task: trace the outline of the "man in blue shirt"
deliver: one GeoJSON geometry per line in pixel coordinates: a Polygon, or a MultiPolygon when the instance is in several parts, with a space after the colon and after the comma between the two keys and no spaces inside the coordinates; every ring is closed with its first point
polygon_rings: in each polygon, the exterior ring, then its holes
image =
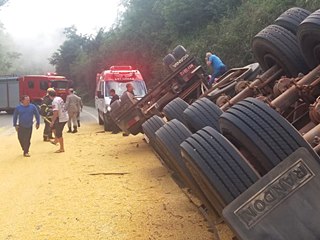
{"type": "Polygon", "coordinates": [[[221,77],[220,76],[224,73],[225,73],[227,69],[226,66],[219,57],[214,54],[210,53],[212,52],[207,52],[209,53],[206,53],[206,63],[207,65],[212,67],[212,71],[213,71],[210,79],[208,83],[209,86],[211,86],[215,80],[215,78],[221,77]]]}
{"type": "Polygon", "coordinates": [[[33,119],[35,115],[36,121],[36,129],[40,128],[39,127],[40,121],[40,116],[38,110],[36,106],[32,104],[30,104],[30,100],[29,96],[25,95],[23,95],[20,100],[21,104],[16,107],[14,112],[13,119],[13,126],[15,127],[18,134],[18,138],[23,151],[23,155],[26,157],[30,157],[29,151],[30,145],[30,141],[32,133],[33,119]],[[20,123],[17,123],[17,119],[18,121],[20,123]]]}

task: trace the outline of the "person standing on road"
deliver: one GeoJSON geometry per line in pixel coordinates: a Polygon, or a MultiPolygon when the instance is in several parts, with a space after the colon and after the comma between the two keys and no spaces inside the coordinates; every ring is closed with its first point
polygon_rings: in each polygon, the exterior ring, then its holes
{"type": "MultiPolygon", "coordinates": [[[[135,98],[134,92],[134,88],[132,84],[131,83],[127,83],[126,85],[126,89],[127,89],[121,96],[121,103],[122,107],[126,107],[127,108],[136,103],[139,101],[135,98]],[[129,103],[129,106],[128,105],[129,103]]],[[[121,135],[125,136],[129,136],[129,132],[125,132],[121,135]]]]}
{"type": "Polygon", "coordinates": [[[80,104],[81,98],[74,94],[74,90],[73,89],[69,89],[69,94],[66,99],[66,103],[65,106],[69,116],[68,123],[68,133],[76,133],[77,131],[77,120],[78,112],[79,114],[81,108],[80,104]],[[73,132],[72,129],[72,125],[73,127],[73,132]]]}
{"type": "Polygon", "coordinates": [[[50,139],[53,139],[52,133],[52,129],[50,127],[50,123],[52,119],[52,113],[53,115],[52,108],[52,101],[50,97],[49,96],[49,92],[52,91],[56,91],[52,88],[48,88],[47,91],[47,95],[43,97],[43,101],[41,102],[40,111],[41,116],[44,118],[45,128],[44,126],[43,137],[43,141],[50,141],[50,139]]]}
{"type": "Polygon", "coordinates": [[[65,108],[65,104],[62,98],[58,96],[56,96],[56,91],[51,91],[53,92],[49,92],[49,95],[52,100],[52,107],[53,113],[52,120],[49,126],[55,130],[55,139],[52,143],[56,145],[58,142],[60,146],[60,149],[54,152],[57,153],[61,153],[65,151],[64,146],[63,136],[62,132],[64,127],[68,120],[68,114],[65,108]]]}
{"type": "Polygon", "coordinates": [[[212,68],[212,74],[208,84],[210,86],[214,83],[215,79],[219,77],[224,73],[226,72],[227,68],[226,66],[219,57],[214,54],[210,53],[212,52],[208,52],[207,51],[205,60],[207,65],[208,66],[212,68]]]}
{"type": "Polygon", "coordinates": [[[23,156],[26,157],[30,157],[29,150],[30,146],[30,142],[32,134],[33,119],[35,116],[36,120],[36,129],[38,129],[40,124],[40,116],[37,108],[34,104],[30,104],[30,100],[29,96],[25,95],[23,95],[20,100],[21,100],[21,104],[16,107],[14,112],[13,119],[13,125],[15,128],[18,134],[18,139],[20,144],[23,151],[23,156]],[[17,123],[17,120],[19,120],[19,123],[17,123]]]}
{"type": "Polygon", "coordinates": [[[74,94],[79,97],[80,101],[79,105],[80,103],[80,110],[77,115],[77,124],[79,128],[80,126],[80,112],[82,112],[83,107],[83,103],[81,97],[77,95],[76,91],[74,91],[74,94]]]}
{"type": "Polygon", "coordinates": [[[134,88],[132,84],[131,83],[127,83],[126,85],[126,89],[128,89],[122,94],[121,99],[122,102],[126,102],[128,98],[134,105],[138,100],[135,97],[134,92],[134,88]]]}
{"type": "MultiPolygon", "coordinates": [[[[119,128],[112,119],[110,119],[109,123],[111,126],[112,134],[116,134],[120,132],[120,129],[119,128]]],[[[111,104],[117,100],[119,100],[119,96],[116,93],[114,89],[110,89],[110,91],[109,91],[111,98],[112,96],[110,103],[110,107],[111,105],[111,104]]]]}
{"type": "Polygon", "coordinates": [[[119,97],[116,93],[114,89],[110,89],[109,93],[110,91],[110,94],[111,98],[112,96],[111,100],[110,105],[117,100],[119,100],[119,97]]]}

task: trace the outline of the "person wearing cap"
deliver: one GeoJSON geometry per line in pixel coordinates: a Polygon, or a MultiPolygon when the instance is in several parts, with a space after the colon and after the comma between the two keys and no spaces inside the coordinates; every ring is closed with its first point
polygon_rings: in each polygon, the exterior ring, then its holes
{"type": "Polygon", "coordinates": [[[71,87],[69,90],[69,94],[66,99],[66,103],[65,106],[69,116],[68,123],[68,131],[66,132],[72,133],[70,132],[75,133],[78,131],[77,128],[77,117],[79,113],[81,110],[81,98],[74,94],[74,91],[71,87]],[[73,126],[73,131],[72,129],[73,126]]]}
{"type": "Polygon", "coordinates": [[[210,86],[214,83],[215,79],[219,77],[224,73],[226,72],[227,68],[225,64],[222,61],[217,55],[210,53],[212,52],[207,52],[206,54],[206,58],[205,58],[207,66],[211,67],[212,69],[212,73],[211,77],[208,82],[209,87],[210,86]]]}
{"type": "Polygon", "coordinates": [[[40,115],[43,117],[45,125],[43,132],[43,141],[50,141],[50,139],[53,139],[53,132],[51,128],[50,127],[50,123],[52,120],[52,114],[53,116],[52,107],[52,101],[49,96],[49,92],[54,92],[56,91],[52,88],[49,88],[48,87],[46,96],[44,96],[40,106],[40,115]]]}

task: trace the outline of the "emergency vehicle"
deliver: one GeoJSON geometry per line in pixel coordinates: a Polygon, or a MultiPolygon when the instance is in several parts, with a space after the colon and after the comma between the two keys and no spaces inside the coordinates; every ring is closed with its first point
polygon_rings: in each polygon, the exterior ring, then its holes
{"type": "Polygon", "coordinates": [[[133,85],[135,97],[139,100],[146,95],[147,91],[146,85],[141,74],[138,70],[132,68],[132,66],[111,66],[109,69],[97,74],[96,81],[96,85],[95,104],[98,114],[99,124],[104,126],[104,131],[110,131],[112,126],[111,122],[110,114],[111,108],[110,103],[112,98],[110,95],[110,90],[114,89],[116,93],[119,97],[126,91],[126,84],[130,83],[133,85]]]}
{"type": "Polygon", "coordinates": [[[47,88],[54,88],[56,91],[58,96],[62,97],[65,100],[68,94],[68,90],[71,86],[71,82],[63,76],[58,76],[54,73],[49,73],[46,75],[36,75],[14,76],[0,76],[0,111],[5,111],[8,113],[12,113],[14,109],[19,103],[20,96],[24,95],[28,95],[30,98],[30,102],[40,106],[42,99],[46,94],[47,88]]]}

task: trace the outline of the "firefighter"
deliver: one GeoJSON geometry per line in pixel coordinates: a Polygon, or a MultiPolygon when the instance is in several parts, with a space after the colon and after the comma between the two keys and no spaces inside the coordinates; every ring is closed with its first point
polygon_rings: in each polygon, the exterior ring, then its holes
{"type": "Polygon", "coordinates": [[[43,100],[40,107],[40,113],[44,120],[45,126],[43,133],[43,141],[50,141],[50,139],[54,139],[51,127],[50,128],[50,123],[52,120],[53,111],[52,110],[52,101],[49,96],[50,91],[51,92],[55,92],[56,91],[52,88],[48,88],[47,91],[47,95],[43,97],[43,100]]]}

